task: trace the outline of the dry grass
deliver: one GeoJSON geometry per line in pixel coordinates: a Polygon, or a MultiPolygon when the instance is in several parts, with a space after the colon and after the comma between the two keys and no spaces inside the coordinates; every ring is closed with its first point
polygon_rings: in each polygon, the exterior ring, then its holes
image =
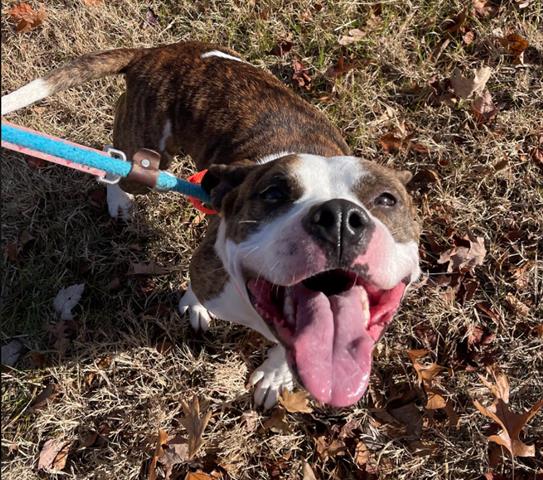
{"type": "MultiPolygon", "coordinates": [[[[262,360],[263,342],[250,331],[218,322],[206,336],[195,336],[174,311],[180,288],[184,287],[191,253],[205,229],[187,202],[172,193],[139,198],[136,218],[127,226],[110,221],[99,187],[90,177],[57,167],[31,168],[20,155],[2,152],[2,230],[4,244],[14,241],[26,230],[33,237],[14,262],[4,260],[2,275],[2,339],[19,336],[30,350],[44,355],[25,355],[14,368],[2,372],[2,473],[5,479],[35,479],[38,454],[46,439],[60,437],[73,441],[63,479],[143,478],[158,427],[173,433],[182,432],[180,400],[197,395],[209,400],[213,414],[198,462],[205,471],[221,471],[228,479],[300,478],[303,461],[309,461],[319,478],[477,479],[490,469],[487,436],[493,428],[474,408],[471,399],[485,394],[475,372],[485,372],[481,361],[466,370],[462,350],[470,326],[481,325],[495,334],[490,360],[507,373],[512,386],[512,406],[521,412],[543,396],[543,360],[541,340],[533,332],[542,319],[542,272],[543,192],[542,171],[528,153],[535,144],[543,115],[541,1],[534,0],[525,10],[505,1],[497,18],[468,18],[477,40],[467,47],[457,35],[437,54],[443,36],[440,25],[463,9],[460,2],[414,0],[384,3],[375,20],[370,3],[349,1],[294,2],[279,1],[150,1],[160,18],[160,28],[141,28],[147,5],[134,1],[107,1],[93,8],[78,0],[47,2],[48,17],[41,29],[18,36],[4,14],[2,18],[2,92],[11,91],[72,57],[95,50],[124,46],[148,46],[191,38],[217,42],[235,49],[251,61],[290,82],[292,58],[302,58],[313,78],[312,89],[300,93],[324,110],[341,129],[358,155],[414,171],[429,167],[439,173],[439,183],[416,195],[424,221],[423,268],[434,280],[442,270],[430,245],[448,248],[452,232],[483,236],[488,252],[484,265],[474,270],[478,287],[471,300],[449,300],[444,289],[427,282],[415,289],[376,352],[373,392],[353,408],[337,411],[318,407],[313,414],[288,415],[291,433],[276,433],[262,427],[269,414],[251,412],[251,396],[245,385],[248,372],[262,360]],[[425,412],[421,439],[428,451],[414,451],[412,440],[372,418],[372,399],[397,393],[401,384],[414,385],[417,377],[405,358],[407,348],[430,348],[438,362],[453,369],[441,379],[460,417],[459,429],[450,428],[439,416],[431,420],[425,412]],[[477,126],[465,103],[454,106],[426,102],[423,89],[433,77],[447,79],[454,67],[476,67],[485,62],[495,69],[488,86],[500,110],[491,126],[477,126]],[[46,328],[57,320],[51,304],[58,289],[77,282],[86,282],[86,291],[77,313],[77,327],[65,353],[59,352],[46,328]],[[346,55],[359,63],[333,87],[323,74],[339,57],[338,37],[356,26],[367,32],[362,40],[346,49],[346,55]],[[401,126],[416,134],[417,141],[429,147],[429,154],[384,154],[377,139],[401,126]],[[530,41],[525,67],[517,67],[490,36],[497,29],[518,32],[530,41]],[[316,451],[315,438],[324,434],[329,441],[348,420],[356,423],[345,453],[323,460],[316,451]],[[125,275],[131,262],[152,260],[173,268],[168,275],[145,278],[125,275]],[[363,440],[369,448],[376,474],[358,468],[353,460],[355,440],[363,440]],[[43,409],[33,410],[29,404],[47,383],[55,383],[59,392],[43,409]],[[267,54],[279,40],[288,36],[295,46],[283,58],[267,54]],[[86,448],[83,438],[90,429],[103,433],[103,440],[86,448]],[[513,297],[527,305],[526,313],[510,306],[513,297]],[[493,311],[491,317],[479,308],[483,301],[493,311]],[[525,276],[515,278],[516,268],[524,266],[525,276]]],[[[105,79],[53,97],[10,118],[17,123],[94,147],[110,142],[114,101],[122,90],[122,79],[105,79]]],[[[495,471],[512,478],[533,478],[542,471],[543,425],[540,414],[526,431],[527,443],[536,443],[536,459],[505,458],[495,471]]],[[[190,164],[180,162],[177,172],[186,172],[190,164]]]]}

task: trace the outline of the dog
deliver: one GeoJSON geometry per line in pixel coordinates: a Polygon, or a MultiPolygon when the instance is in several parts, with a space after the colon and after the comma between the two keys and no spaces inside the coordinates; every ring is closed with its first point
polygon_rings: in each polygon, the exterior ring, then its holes
{"type": "MultiPolygon", "coordinates": [[[[341,408],[357,403],[368,387],[374,346],[392,320],[407,289],[420,274],[418,248],[420,229],[413,203],[405,187],[412,175],[354,157],[339,131],[322,114],[270,74],[250,64],[229,48],[197,42],[186,42],[152,48],[120,49],[85,55],[1,98],[2,116],[62,90],[111,74],[124,74],[127,88],[117,103],[113,135],[114,146],[131,158],[142,146],[160,153],[160,169],[167,169],[174,155],[182,152],[191,156],[199,170],[208,169],[201,183],[218,215],[210,217],[207,235],[195,252],[190,265],[190,285],[178,304],[181,314],[188,312],[191,325],[195,330],[206,330],[214,317],[251,327],[275,344],[268,352],[266,360],[250,377],[256,404],[268,409],[276,403],[282,389],[292,389],[296,379],[318,402],[341,408]]],[[[145,188],[126,180],[106,188],[110,216],[128,218],[134,193],[145,192],[145,188]]]]}

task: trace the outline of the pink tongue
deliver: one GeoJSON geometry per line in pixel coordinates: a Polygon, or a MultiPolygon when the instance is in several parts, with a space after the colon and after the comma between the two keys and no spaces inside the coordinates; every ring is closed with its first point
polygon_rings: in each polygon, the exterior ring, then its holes
{"type": "Polygon", "coordinates": [[[356,402],[366,391],[369,379],[374,341],[369,335],[366,328],[369,315],[365,290],[360,287],[354,287],[340,294],[328,297],[323,293],[310,290],[301,285],[296,285],[289,292],[296,306],[296,330],[292,350],[300,378],[305,388],[319,401],[338,407],[349,406],[356,402]]]}

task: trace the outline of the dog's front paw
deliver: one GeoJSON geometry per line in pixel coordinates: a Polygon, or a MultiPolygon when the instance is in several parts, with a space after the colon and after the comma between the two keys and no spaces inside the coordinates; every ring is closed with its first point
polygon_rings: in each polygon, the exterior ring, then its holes
{"type": "Polygon", "coordinates": [[[277,345],[268,351],[268,356],[264,363],[254,371],[249,380],[250,384],[255,386],[254,397],[256,406],[263,406],[266,411],[277,403],[280,394],[283,389],[292,390],[294,381],[293,376],[287,362],[284,347],[277,345]]]}
{"type": "Polygon", "coordinates": [[[212,317],[208,310],[201,304],[195,295],[191,287],[189,286],[179,302],[179,311],[182,316],[188,311],[189,313],[189,320],[192,327],[195,331],[207,331],[211,322],[212,317]]]}
{"type": "Polygon", "coordinates": [[[133,195],[124,191],[116,184],[107,184],[107,200],[108,210],[110,217],[115,219],[119,218],[125,221],[129,220],[132,211],[134,199],[133,195]]]}

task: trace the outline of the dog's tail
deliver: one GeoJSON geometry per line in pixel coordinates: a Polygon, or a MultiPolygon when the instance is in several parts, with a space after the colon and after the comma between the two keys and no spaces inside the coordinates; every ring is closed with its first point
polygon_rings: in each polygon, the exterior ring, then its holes
{"type": "Polygon", "coordinates": [[[85,55],[51,72],[44,77],[34,80],[26,85],[11,93],[1,97],[1,116],[17,110],[58,92],[84,83],[88,81],[109,75],[122,73],[132,62],[141,56],[143,49],[118,49],[85,55]]]}

